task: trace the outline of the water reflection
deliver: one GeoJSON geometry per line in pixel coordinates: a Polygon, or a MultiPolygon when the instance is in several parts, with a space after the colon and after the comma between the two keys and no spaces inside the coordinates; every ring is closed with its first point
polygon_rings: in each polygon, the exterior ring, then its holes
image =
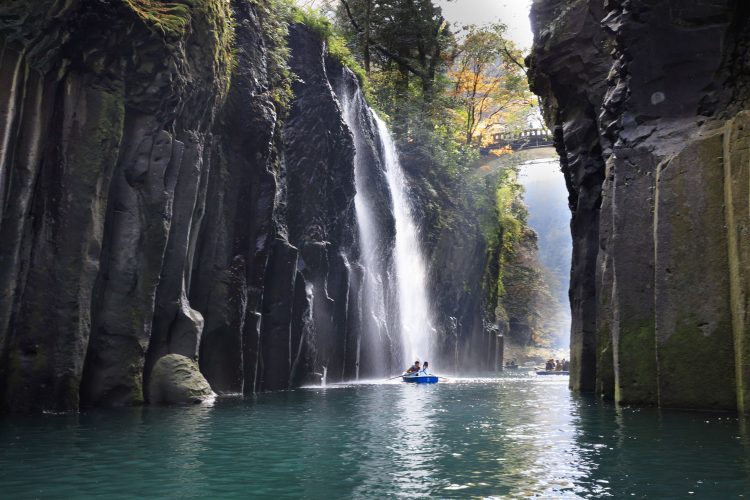
{"type": "Polygon", "coordinates": [[[435,396],[440,388],[436,385],[409,384],[404,386],[400,392],[393,423],[396,432],[393,440],[387,448],[395,459],[395,463],[401,466],[401,473],[395,474],[394,480],[398,487],[400,496],[424,497],[428,495],[436,478],[432,474],[435,461],[442,451],[439,447],[439,441],[433,433],[434,417],[440,408],[435,396]]]}
{"type": "Polygon", "coordinates": [[[266,394],[253,398],[222,398],[212,407],[144,408],[86,412],[80,415],[44,416],[0,420],[0,480],[3,498],[91,497],[214,498],[223,497],[383,498],[396,496],[445,498],[470,497],[499,498],[649,497],[664,498],[727,498],[748,492],[750,472],[746,424],[732,415],[671,412],[613,407],[590,398],[571,395],[564,380],[548,380],[510,375],[497,379],[457,380],[432,386],[399,384],[359,384],[266,394]]]}

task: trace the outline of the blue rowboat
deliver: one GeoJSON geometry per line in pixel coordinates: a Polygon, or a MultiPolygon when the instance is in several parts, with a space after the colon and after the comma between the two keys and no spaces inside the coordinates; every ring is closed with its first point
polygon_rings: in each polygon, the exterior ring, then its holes
{"type": "Polygon", "coordinates": [[[402,375],[402,381],[410,383],[427,383],[429,384],[434,383],[438,383],[440,377],[432,375],[402,375]]]}
{"type": "Polygon", "coordinates": [[[536,371],[537,375],[569,375],[569,371],[549,371],[543,370],[545,371],[536,371]]]}

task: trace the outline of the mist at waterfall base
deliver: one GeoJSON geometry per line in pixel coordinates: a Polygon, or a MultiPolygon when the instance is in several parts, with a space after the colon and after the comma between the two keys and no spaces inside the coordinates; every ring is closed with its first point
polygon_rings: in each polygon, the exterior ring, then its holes
{"type": "Polygon", "coordinates": [[[570,212],[568,206],[568,194],[563,176],[557,159],[543,159],[526,162],[521,166],[519,180],[524,189],[524,200],[528,210],[528,224],[537,233],[539,260],[546,269],[552,295],[556,300],[555,308],[557,312],[553,319],[555,327],[555,347],[569,347],[571,318],[568,294],[570,279],[572,244],[570,232],[570,212]]]}
{"type": "Polygon", "coordinates": [[[356,109],[369,109],[365,106],[353,106],[354,102],[364,98],[358,88],[352,93],[340,88],[338,92],[346,123],[353,135],[355,147],[355,207],[359,237],[360,261],[364,276],[361,293],[361,330],[357,348],[357,380],[362,375],[386,375],[410,365],[414,359],[427,360],[433,359],[432,337],[434,330],[427,284],[426,266],[422,255],[418,227],[413,218],[407,182],[401,167],[396,146],[385,122],[372,111],[367,115],[358,114],[356,109]],[[383,243],[390,241],[383,233],[383,221],[378,219],[375,197],[371,190],[372,183],[366,177],[378,172],[367,168],[363,156],[366,139],[363,135],[363,129],[374,128],[383,173],[387,182],[390,207],[395,228],[392,247],[383,243]],[[371,361],[369,370],[360,372],[360,353],[365,348],[371,361]]]}

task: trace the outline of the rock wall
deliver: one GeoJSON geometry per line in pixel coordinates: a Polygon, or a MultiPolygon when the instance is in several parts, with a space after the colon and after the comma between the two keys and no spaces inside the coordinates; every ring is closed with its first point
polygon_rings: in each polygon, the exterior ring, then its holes
{"type": "Polygon", "coordinates": [[[301,25],[290,28],[291,69],[301,77],[294,84],[294,100],[288,109],[278,106],[271,62],[274,40],[266,34],[270,13],[243,0],[158,3],[142,0],[106,2],[9,0],[0,6],[0,401],[2,411],[68,411],[83,405],[127,405],[144,403],[151,371],[165,355],[180,355],[196,361],[215,393],[235,393],[286,388],[315,378],[324,366],[334,367],[332,378],[348,376],[359,353],[346,352],[346,335],[356,335],[356,270],[357,246],[353,207],[353,141],[327,73],[356,85],[355,77],[327,57],[323,41],[301,25]]]}
{"type": "Polygon", "coordinates": [[[484,373],[498,370],[497,337],[500,332],[496,326],[495,311],[497,304],[497,252],[489,247],[473,209],[454,202],[449,194],[441,190],[445,197],[434,202],[442,204],[443,217],[450,217],[452,221],[441,228],[433,246],[428,246],[430,253],[430,281],[436,310],[440,312],[437,318],[437,349],[440,354],[437,365],[457,374],[484,373]]]}
{"type": "Polygon", "coordinates": [[[746,247],[747,181],[747,137],[744,132],[748,105],[748,47],[750,7],[733,0],[682,2],[655,1],[538,0],[531,10],[536,43],[529,59],[531,88],[542,97],[545,117],[554,134],[569,191],[574,246],[570,295],[573,318],[571,337],[571,388],[584,391],[595,391],[623,403],[656,404],[669,407],[749,410],[745,402],[748,386],[746,247]]]}
{"type": "Polygon", "coordinates": [[[424,253],[428,267],[428,278],[430,297],[435,317],[434,334],[435,348],[431,365],[438,367],[445,373],[464,374],[484,374],[501,369],[501,355],[498,335],[509,334],[509,325],[498,320],[496,313],[500,301],[497,283],[501,250],[488,241],[487,227],[500,231],[496,206],[497,179],[493,176],[482,174],[478,165],[462,177],[452,178],[441,173],[443,168],[423,147],[403,141],[399,146],[404,173],[409,177],[415,220],[419,221],[424,253]]]}

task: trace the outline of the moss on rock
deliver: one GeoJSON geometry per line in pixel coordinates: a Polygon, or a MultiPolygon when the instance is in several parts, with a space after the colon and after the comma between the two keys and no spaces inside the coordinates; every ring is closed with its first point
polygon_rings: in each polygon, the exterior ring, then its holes
{"type": "Polygon", "coordinates": [[[665,407],[735,409],[733,345],[730,308],[726,227],[724,222],[724,181],[722,161],[723,133],[713,133],[690,141],[680,153],[659,167],[656,185],[655,238],[655,297],[656,339],[659,387],[659,404],[665,407]]]}
{"type": "Polygon", "coordinates": [[[155,365],[151,374],[148,391],[148,401],[153,404],[175,404],[198,403],[213,398],[213,392],[209,384],[198,368],[198,364],[186,357],[178,354],[169,354],[159,359],[155,365]]]}

